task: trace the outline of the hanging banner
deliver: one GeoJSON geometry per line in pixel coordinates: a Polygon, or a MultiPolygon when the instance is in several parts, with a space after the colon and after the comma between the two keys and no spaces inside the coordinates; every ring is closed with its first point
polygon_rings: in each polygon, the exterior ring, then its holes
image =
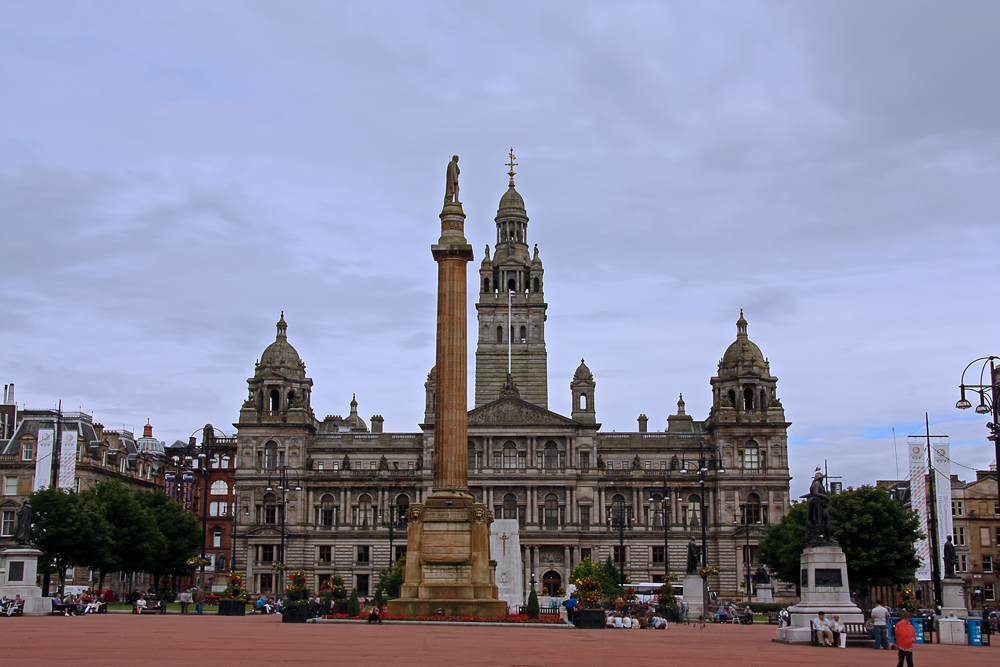
{"type": "Polygon", "coordinates": [[[181,497],[181,501],[183,504],[186,511],[191,512],[193,511],[194,478],[194,474],[190,472],[185,472],[182,474],[181,497]]]}
{"type": "Polygon", "coordinates": [[[55,433],[53,429],[39,429],[36,456],[34,481],[32,490],[37,491],[48,488],[51,482],[52,466],[53,459],[52,458],[55,433]]]}
{"type": "Polygon", "coordinates": [[[935,477],[935,494],[937,501],[938,542],[939,546],[939,570],[943,575],[945,571],[944,566],[943,555],[946,538],[953,535],[952,503],[950,461],[950,446],[946,438],[936,437],[931,446],[935,477]]]}
{"type": "Polygon", "coordinates": [[[59,456],[58,488],[63,489],[75,489],[75,484],[76,463],[77,457],[77,431],[66,430],[61,434],[59,456]]]}
{"type": "Polygon", "coordinates": [[[174,472],[166,472],[164,475],[164,491],[168,497],[174,500],[177,500],[177,474],[174,472]]]}
{"type": "MultiPolygon", "coordinates": [[[[911,436],[908,440],[911,508],[918,514],[920,530],[925,535],[930,535],[926,481],[927,463],[925,446],[921,438],[911,436]]],[[[915,574],[915,578],[919,581],[929,581],[932,577],[931,572],[930,543],[927,537],[916,542],[916,550],[920,564],[915,574]]]]}

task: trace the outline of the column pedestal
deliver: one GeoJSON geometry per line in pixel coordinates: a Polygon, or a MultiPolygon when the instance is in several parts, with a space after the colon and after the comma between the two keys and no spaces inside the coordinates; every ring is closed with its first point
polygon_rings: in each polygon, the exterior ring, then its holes
{"type": "Polygon", "coordinates": [[[29,546],[18,546],[3,550],[0,554],[4,562],[3,578],[0,582],[0,594],[12,599],[19,594],[24,603],[23,611],[24,615],[45,615],[51,612],[51,599],[43,598],[41,588],[34,585],[37,574],[37,560],[42,552],[29,546]]]}
{"type": "Polygon", "coordinates": [[[800,560],[801,574],[800,586],[802,591],[800,603],[790,608],[791,620],[790,626],[777,629],[777,641],[791,643],[811,643],[811,621],[823,610],[827,619],[832,619],[835,614],[839,615],[842,623],[854,622],[864,623],[863,612],[851,601],[847,575],[846,558],[841,548],[835,544],[820,546],[806,547],[800,560]]]}
{"type": "Polygon", "coordinates": [[[703,581],[699,575],[691,573],[685,573],[682,577],[684,597],[684,604],[687,610],[688,618],[693,620],[702,615],[705,611],[705,607],[703,581]]]}
{"type": "Polygon", "coordinates": [[[769,603],[773,602],[773,584],[758,584],[756,587],[756,601],[760,603],[769,603]]]}
{"type": "Polygon", "coordinates": [[[942,617],[947,618],[952,615],[956,618],[963,619],[968,617],[968,612],[965,606],[964,589],[964,583],[962,579],[956,578],[944,578],[942,581],[942,617]]]}

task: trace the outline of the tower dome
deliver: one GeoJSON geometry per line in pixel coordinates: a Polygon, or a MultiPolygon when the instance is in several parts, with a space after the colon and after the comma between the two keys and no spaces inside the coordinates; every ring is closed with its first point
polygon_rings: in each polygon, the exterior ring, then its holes
{"type": "Polygon", "coordinates": [[[275,341],[268,346],[262,354],[254,375],[259,376],[265,373],[275,373],[289,378],[300,379],[305,379],[305,366],[296,350],[287,340],[287,325],[284,319],[282,310],[281,316],[276,326],[277,332],[275,341]]]}
{"type": "Polygon", "coordinates": [[[747,322],[744,318],[742,308],[737,323],[737,338],[726,350],[719,364],[719,371],[721,377],[724,373],[739,374],[748,370],[762,375],[768,375],[768,364],[759,347],[748,338],[747,329],[747,322]]]}

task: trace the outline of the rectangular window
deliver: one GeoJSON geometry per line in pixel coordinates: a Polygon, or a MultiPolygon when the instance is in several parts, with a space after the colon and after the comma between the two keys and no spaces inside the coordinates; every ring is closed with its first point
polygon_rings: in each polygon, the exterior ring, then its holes
{"type": "Polygon", "coordinates": [[[591,506],[582,506],[579,508],[580,512],[580,523],[581,527],[585,528],[589,528],[591,521],[591,506]]]}
{"type": "Polygon", "coordinates": [[[80,492],[81,484],[81,480],[78,476],[74,480],[74,490],[77,494],[78,493],[80,492]]]}
{"type": "Polygon", "coordinates": [[[615,564],[621,569],[623,566],[625,560],[627,547],[619,546],[613,546],[613,559],[615,564]]]}
{"type": "Polygon", "coordinates": [[[397,545],[394,547],[395,551],[395,561],[399,561],[405,557],[407,550],[407,545],[397,545]]]}
{"type": "Polygon", "coordinates": [[[258,545],[259,553],[259,561],[263,563],[269,563],[274,562],[274,554],[275,550],[274,545],[258,545]]]}
{"type": "Polygon", "coordinates": [[[370,461],[369,468],[371,470],[376,470],[377,468],[377,462],[375,461],[370,461]]]}
{"type": "Polygon", "coordinates": [[[0,537],[11,537],[14,535],[15,521],[15,510],[8,511],[4,510],[0,519],[0,537]]]}
{"type": "Polygon", "coordinates": [[[952,500],[952,513],[954,517],[960,517],[964,516],[964,501],[960,500],[952,500]]]}
{"type": "Polygon", "coordinates": [[[589,452],[580,452],[580,468],[587,471],[590,467],[590,461],[589,452]]]}
{"type": "Polygon", "coordinates": [[[645,461],[645,469],[647,470],[651,470],[651,461],[645,461]]]}
{"type": "Polygon", "coordinates": [[[580,552],[581,560],[588,559],[592,559],[592,552],[591,548],[581,548],[580,552]]]}
{"type": "Polygon", "coordinates": [[[216,529],[213,534],[213,547],[217,548],[222,546],[222,531],[216,529]]]}
{"type": "Polygon", "coordinates": [[[543,454],[541,451],[537,452],[536,453],[536,467],[541,468],[543,467],[543,454]]]}
{"type": "Polygon", "coordinates": [[[413,461],[409,461],[408,464],[408,470],[413,470],[414,468],[414,463],[413,461]]]}
{"type": "Polygon", "coordinates": [[[273,587],[274,575],[270,573],[263,573],[259,575],[259,592],[264,593],[269,593],[273,591],[273,587]]]}
{"type": "Polygon", "coordinates": [[[665,552],[663,546],[652,546],[652,564],[661,564],[665,563],[665,552]]]}
{"type": "Polygon", "coordinates": [[[995,601],[995,585],[992,583],[988,583],[984,585],[984,596],[985,600],[990,601],[995,601]]]}
{"type": "Polygon", "coordinates": [[[986,547],[990,546],[990,537],[991,539],[990,529],[987,527],[980,527],[980,541],[982,547],[986,547]]]}
{"type": "Polygon", "coordinates": [[[993,574],[993,561],[992,556],[982,556],[983,573],[989,574],[993,574]]]}
{"type": "Polygon", "coordinates": [[[33,458],[34,443],[27,442],[22,444],[21,452],[23,461],[31,461],[33,458]]]}
{"type": "Polygon", "coordinates": [[[749,447],[744,450],[743,463],[743,468],[747,470],[757,470],[759,467],[759,450],[755,447],[749,447]]]}
{"type": "Polygon", "coordinates": [[[959,571],[964,573],[968,572],[968,555],[960,555],[960,562],[959,571]]]}
{"type": "Polygon", "coordinates": [[[338,471],[339,473],[340,467],[340,463],[338,462],[334,462],[333,461],[332,466],[333,471],[338,471]]]}
{"type": "Polygon", "coordinates": [[[660,470],[666,470],[667,468],[667,462],[666,460],[662,460],[661,462],[660,460],[660,470]]]}
{"type": "Polygon", "coordinates": [[[526,451],[518,451],[518,467],[522,469],[527,468],[526,457],[526,451]]]}
{"type": "Polygon", "coordinates": [[[994,515],[1000,515],[1000,502],[994,502],[994,515]]]}
{"type": "Polygon", "coordinates": [[[8,476],[4,478],[4,495],[17,495],[18,487],[18,476],[8,476]]]}
{"type": "Polygon", "coordinates": [[[953,538],[956,546],[966,546],[966,531],[965,527],[953,527],[953,538]]]}
{"type": "Polygon", "coordinates": [[[628,462],[626,461],[622,461],[622,468],[623,470],[627,470],[629,467],[628,462]]]}
{"type": "Polygon", "coordinates": [[[362,545],[357,547],[357,563],[362,564],[368,564],[370,561],[370,547],[366,545],[362,545]]]}
{"type": "Polygon", "coordinates": [[[324,564],[328,564],[332,562],[332,554],[333,550],[331,545],[327,545],[323,546],[318,546],[318,558],[319,562],[324,564]]]}
{"type": "Polygon", "coordinates": [[[365,574],[358,574],[356,577],[356,587],[359,596],[369,596],[369,575],[365,574]]]}
{"type": "Polygon", "coordinates": [[[320,471],[324,471],[325,465],[326,464],[322,461],[318,461],[317,464],[317,470],[320,471]]]}

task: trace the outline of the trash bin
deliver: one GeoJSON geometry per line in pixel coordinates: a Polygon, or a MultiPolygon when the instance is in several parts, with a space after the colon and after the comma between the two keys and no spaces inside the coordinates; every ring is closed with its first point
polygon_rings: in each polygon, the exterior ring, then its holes
{"type": "Polygon", "coordinates": [[[982,620],[971,618],[966,620],[968,645],[983,646],[982,633],[982,620]]]}
{"type": "Polygon", "coordinates": [[[897,617],[890,617],[887,621],[887,625],[888,627],[887,631],[888,639],[890,643],[895,643],[895,635],[894,630],[896,623],[898,623],[900,619],[897,617]]]}
{"type": "Polygon", "coordinates": [[[923,643],[925,642],[923,626],[923,619],[914,617],[910,621],[915,631],[915,636],[914,643],[923,643]]]}

